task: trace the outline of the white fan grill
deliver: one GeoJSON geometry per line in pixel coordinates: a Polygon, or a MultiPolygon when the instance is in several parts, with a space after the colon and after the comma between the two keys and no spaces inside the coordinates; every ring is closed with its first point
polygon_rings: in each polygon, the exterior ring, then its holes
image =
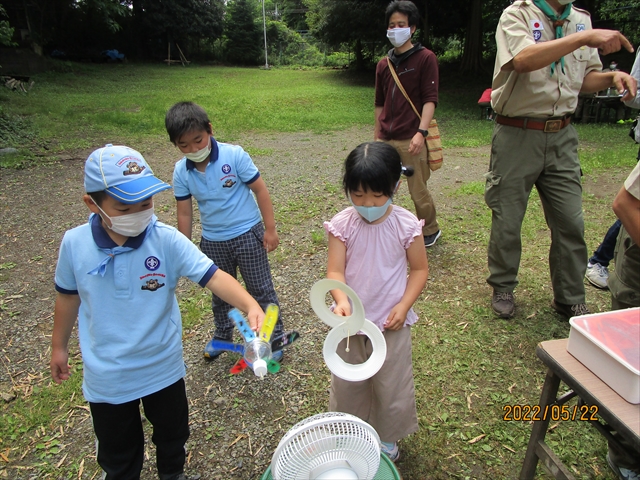
{"type": "Polygon", "coordinates": [[[274,480],[311,479],[317,478],[323,473],[333,469],[345,468],[352,471],[358,479],[367,480],[373,479],[379,467],[380,459],[380,441],[377,432],[367,423],[355,416],[338,412],[328,412],[315,415],[304,420],[293,426],[281,440],[272,458],[271,471],[274,480]]]}

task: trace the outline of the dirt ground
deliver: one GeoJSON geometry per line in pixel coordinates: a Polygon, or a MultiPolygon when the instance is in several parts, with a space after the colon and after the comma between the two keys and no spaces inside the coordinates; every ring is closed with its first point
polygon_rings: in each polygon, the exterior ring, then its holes
{"type": "MultiPolygon", "coordinates": [[[[311,284],[323,276],[326,263],[326,249],[300,239],[312,228],[322,231],[322,222],[336,212],[330,212],[315,225],[304,224],[280,234],[282,255],[271,265],[287,328],[300,330],[303,338],[286,353],[287,368],[262,383],[247,372],[234,377],[226,373],[235,360],[226,354],[217,361],[208,363],[202,359],[202,349],[211,334],[212,321],[210,317],[185,333],[185,360],[188,366],[187,385],[191,408],[191,437],[189,441],[188,472],[200,473],[203,479],[258,478],[266,469],[279,440],[310,403],[326,393],[329,375],[321,360],[320,352],[326,331],[316,319],[307,300],[311,284]]],[[[77,152],[49,165],[23,170],[0,170],[0,360],[0,402],[13,402],[17,396],[28,394],[33,387],[56,388],[50,381],[48,366],[55,293],[53,281],[58,249],[63,232],[86,221],[89,212],[81,202],[83,191],[83,163],[90,151],[77,152]]],[[[371,136],[370,129],[356,128],[329,134],[246,135],[233,141],[257,152],[254,158],[271,192],[277,216],[280,207],[304,199],[306,189],[327,183],[339,185],[341,164],[348,151],[371,136]]],[[[446,213],[451,202],[450,193],[465,182],[482,182],[489,163],[489,147],[445,150],[445,168],[433,174],[429,184],[441,212],[446,213]]],[[[84,474],[77,478],[98,478],[91,427],[82,399],[76,399],[77,408],[71,413],[60,439],[65,448],[52,462],[60,468],[66,461],[82,459],[84,474]]],[[[160,178],[171,182],[173,165],[180,155],[163,137],[143,145],[130,145],[142,152],[160,178]]],[[[40,462],[34,451],[26,451],[20,460],[6,465],[0,476],[15,479],[59,477],[38,476],[37,469],[28,467],[40,462]]],[[[611,196],[620,186],[626,174],[620,170],[605,178],[585,178],[585,189],[597,196],[611,196]]],[[[175,225],[175,206],[171,193],[165,192],[156,197],[156,212],[161,221],[175,225]]],[[[149,445],[149,460],[145,462],[144,478],[155,478],[152,449],[149,445]]],[[[193,291],[185,281],[178,294],[193,291]]]]}

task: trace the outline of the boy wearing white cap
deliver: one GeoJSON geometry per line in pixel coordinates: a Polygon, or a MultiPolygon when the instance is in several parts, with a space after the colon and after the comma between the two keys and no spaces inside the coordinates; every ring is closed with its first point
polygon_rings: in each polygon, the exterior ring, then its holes
{"type": "Polygon", "coordinates": [[[237,281],[220,269],[190,241],[175,229],[158,221],[153,209],[153,195],[172,187],[156,177],[140,153],[127,147],[108,145],[93,152],[86,161],[84,202],[92,213],[87,223],[66,232],[62,241],[55,276],[56,299],[50,368],[54,381],[60,383],[69,378],[68,342],[77,317],[79,339],[83,362],[83,393],[89,403],[97,442],[97,460],[108,479],[139,478],[143,462],[144,438],[139,409],[142,400],[145,415],[153,426],[153,441],[157,448],[157,467],[160,480],[182,480],[197,479],[184,474],[185,444],[189,436],[188,407],[184,383],[185,367],[182,355],[181,316],[174,292],[180,277],[186,276],[246,313],[252,328],[258,330],[264,317],[262,309],[237,281]]]}

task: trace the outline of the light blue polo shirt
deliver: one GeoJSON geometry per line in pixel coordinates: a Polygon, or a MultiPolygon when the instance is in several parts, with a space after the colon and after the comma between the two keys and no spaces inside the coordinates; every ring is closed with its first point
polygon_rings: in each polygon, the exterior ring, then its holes
{"type": "Polygon", "coordinates": [[[105,275],[89,274],[109,255],[103,251],[117,246],[102,227],[99,216],[93,214],[87,223],[66,232],[62,241],[55,276],[56,291],[66,294],[79,294],[81,300],[78,319],[78,331],[84,367],[83,394],[89,402],[120,404],[157,392],[184,377],[185,367],[182,355],[182,333],[181,316],[175,294],[176,284],[183,275],[204,287],[218,268],[192,242],[174,228],[157,221],[155,216],[146,231],[136,237],[130,237],[123,246],[132,248],[131,251],[114,255],[106,267],[105,275]]]}
{"type": "Polygon", "coordinates": [[[249,185],[260,177],[260,173],[250,157],[240,146],[217,142],[211,137],[212,150],[210,160],[204,173],[197,171],[194,163],[185,157],[177,162],[174,169],[173,182],[174,193],[176,200],[187,200],[192,196],[197,200],[202,227],[202,236],[209,241],[226,241],[237,237],[245,233],[261,220],[260,211],[249,185]]]}

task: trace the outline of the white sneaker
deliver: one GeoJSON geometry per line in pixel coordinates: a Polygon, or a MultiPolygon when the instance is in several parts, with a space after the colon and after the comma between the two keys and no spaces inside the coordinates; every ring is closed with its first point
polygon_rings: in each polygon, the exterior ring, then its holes
{"type": "Polygon", "coordinates": [[[603,289],[608,289],[608,283],[609,273],[607,267],[601,265],[597,263],[594,264],[588,263],[587,268],[585,275],[586,279],[593,285],[598,288],[603,289]]]}

